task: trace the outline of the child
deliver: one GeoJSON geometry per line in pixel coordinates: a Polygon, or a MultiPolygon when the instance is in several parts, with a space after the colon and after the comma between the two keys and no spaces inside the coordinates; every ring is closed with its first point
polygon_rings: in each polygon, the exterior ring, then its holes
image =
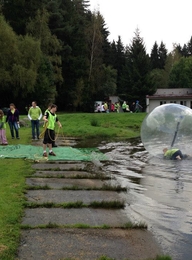
{"type": "Polygon", "coordinates": [[[46,150],[47,144],[49,148],[49,155],[53,156],[57,156],[56,155],[52,150],[52,146],[55,136],[54,130],[56,121],[58,125],[61,129],[62,126],[58,119],[56,114],[57,108],[58,107],[54,104],[52,104],[49,111],[48,109],[45,115],[44,114],[43,120],[47,123],[48,123],[47,129],[46,129],[43,142],[43,150],[44,148],[43,155],[44,157],[48,157],[46,150]]]}
{"type": "Polygon", "coordinates": [[[4,114],[2,110],[0,110],[0,139],[2,143],[2,145],[6,145],[8,144],[6,136],[6,126],[4,114]]]}
{"type": "Polygon", "coordinates": [[[164,148],[163,151],[165,160],[166,159],[175,160],[179,160],[187,158],[189,156],[182,154],[182,153],[179,149],[171,148],[172,149],[164,148]]]}
{"type": "MultiPolygon", "coordinates": [[[[53,103],[49,103],[48,108],[45,110],[44,115],[45,117],[47,113],[49,111],[50,111],[52,104],[53,103]]],[[[52,147],[57,147],[57,145],[55,143],[55,130],[53,133],[53,138],[54,136],[52,143],[52,147]]],[[[43,126],[44,128],[46,124],[45,121],[43,126]]]]}

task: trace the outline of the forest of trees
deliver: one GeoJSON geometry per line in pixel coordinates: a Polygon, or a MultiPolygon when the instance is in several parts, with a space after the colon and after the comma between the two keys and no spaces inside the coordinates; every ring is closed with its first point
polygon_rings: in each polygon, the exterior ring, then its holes
{"type": "Polygon", "coordinates": [[[137,100],[145,107],[145,96],[153,94],[157,88],[192,88],[192,37],[184,46],[176,45],[169,54],[164,43],[154,43],[150,55],[146,53],[145,44],[138,28],[136,28],[134,37],[128,46],[124,46],[119,35],[117,42],[109,42],[108,37],[110,33],[106,25],[104,17],[99,11],[90,11],[89,6],[89,0],[0,0],[0,87],[1,91],[0,100],[0,107],[8,106],[10,102],[14,102],[21,110],[34,99],[41,107],[45,108],[49,102],[54,102],[59,106],[59,110],[68,111],[92,111],[94,100],[107,100],[108,96],[117,95],[123,100],[130,102],[137,100]]]}

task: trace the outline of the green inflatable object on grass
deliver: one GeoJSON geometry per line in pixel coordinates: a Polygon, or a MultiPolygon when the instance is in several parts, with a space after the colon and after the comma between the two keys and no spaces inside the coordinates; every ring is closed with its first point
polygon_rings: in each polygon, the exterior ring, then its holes
{"type": "MultiPolygon", "coordinates": [[[[107,156],[101,152],[100,152],[98,148],[82,148],[62,147],[58,147],[53,149],[56,154],[56,156],[48,156],[48,160],[54,160],[64,161],[68,160],[77,161],[89,161],[96,160],[103,161],[108,160],[107,156]]],[[[43,152],[42,147],[38,146],[26,145],[10,145],[6,146],[1,146],[0,149],[0,159],[7,158],[21,158],[33,160],[43,160],[43,152]]]]}

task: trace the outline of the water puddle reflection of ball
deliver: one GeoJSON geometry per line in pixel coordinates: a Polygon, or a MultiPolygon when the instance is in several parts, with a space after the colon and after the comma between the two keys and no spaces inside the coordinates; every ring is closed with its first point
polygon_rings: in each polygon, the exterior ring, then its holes
{"type": "Polygon", "coordinates": [[[172,147],[180,149],[184,153],[188,154],[192,154],[191,142],[192,138],[192,109],[182,105],[176,104],[165,104],[155,108],[150,114],[148,114],[142,123],[141,130],[141,139],[144,146],[147,151],[154,156],[162,156],[162,152],[165,147],[169,148],[172,147]]]}

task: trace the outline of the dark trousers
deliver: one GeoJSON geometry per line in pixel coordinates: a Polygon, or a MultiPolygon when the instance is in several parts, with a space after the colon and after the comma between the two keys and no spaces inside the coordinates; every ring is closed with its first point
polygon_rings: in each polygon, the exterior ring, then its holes
{"type": "Polygon", "coordinates": [[[176,160],[176,157],[179,155],[181,158],[182,160],[184,156],[183,155],[181,151],[179,150],[177,151],[173,154],[171,158],[172,160],[176,160]]]}
{"type": "Polygon", "coordinates": [[[16,138],[20,138],[19,137],[18,125],[17,122],[8,122],[9,124],[11,135],[13,139],[14,137],[14,131],[15,129],[16,138]]]}
{"type": "Polygon", "coordinates": [[[32,139],[35,139],[35,134],[36,136],[39,140],[39,120],[31,120],[32,132],[32,139]]]}

